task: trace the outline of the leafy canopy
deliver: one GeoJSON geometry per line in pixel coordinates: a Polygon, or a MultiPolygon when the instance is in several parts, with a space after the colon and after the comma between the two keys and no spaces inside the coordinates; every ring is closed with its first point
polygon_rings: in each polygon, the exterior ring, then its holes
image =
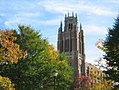
{"type": "Polygon", "coordinates": [[[17,39],[15,42],[20,45],[20,47],[23,51],[27,51],[26,56],[26,58],[21,58],[18,62],[18,63],[11,65],[5,65],[2,67],[2,71],[1,74],[5,76],[7,76],[14,82],[16,90],[40,90],[47,89],[52,90],[54,85],[54,82],[52,74],[53,71],[56,70],[58,71],[57,82],[57,89],[67,90],[68,87],[69,89],[71,82],[72,84],[72,77],[71,79],[72,73],[72,68],[70,67],[68,58],[63,54],[61,55],[59,55],[58,51],[55,50],[53,46],[49,44],[47,40],[41,38],[41,35],[32,28],[28,26],[22,26],[24,25],[19,26],[19,32],[18,34],[15,30],[13,35],[17,37],[17,39]]]}
{"type": "MultiPolygon", "coordinates": [[[[17,44],[13,42],[17,39],[15,38],[17,37],[13,36],[13,32],[10,30],[5,30],[7,31],[1,30],[0,31],[0,72],[2,72],[2,65],[6,65],[16,63],[17,63],[19,58],[20,60],[24,55],[26,53],[21,50],[20,49],[18,44],[17,44]]],[[[2,77],[0,74],[0,90],[14,90],[16,89],[12,87],[14,87],[14,83],[13,85],[11,81],[9,78],[5,77],[2,77]]]]}

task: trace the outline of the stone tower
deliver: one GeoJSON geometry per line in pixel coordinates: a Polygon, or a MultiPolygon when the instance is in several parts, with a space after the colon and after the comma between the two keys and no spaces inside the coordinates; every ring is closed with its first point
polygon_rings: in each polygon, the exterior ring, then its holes
{"type": "Polygon", "coordinates": [[[77,14],[74,16],[72,12],[72,16],[69,16],[69,13],[67,17],[65,14],[65,18],[64,25],[65,23],[64,27],[64,31],[62,25],[62,21],[61,23],[58,31],[58,42],[57,47],[61,54],[62,53],[66,53],[69,57],[70,63],[73,68],[73,76],[74,80],[75,78],[80,76],[81,75],[85,75],[85,60],[84,45],[84,37],[82,27],[80,23],[80,33],[78,30],[78,25],[77,14]]]}

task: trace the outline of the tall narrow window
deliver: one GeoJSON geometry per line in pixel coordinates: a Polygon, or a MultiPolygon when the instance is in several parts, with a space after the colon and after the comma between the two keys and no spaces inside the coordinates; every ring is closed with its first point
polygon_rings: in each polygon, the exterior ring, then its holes
{"type": "Polygon", "coordinates": [[[72,38],[70,38],[70,51],[72,51],[72,38]]]}
{"type": "Polygon", "coordinates": [[[69,23],[69,28],[70,30],[71,26],[69,23]]]}
{"type": "Polygon", "coordinates": [[[70,26],[72,30],[73,25],[71,24],[70,26]]]}
{"type": "Polygon", "coordinates": [[[66,40],[65,41],[65,52],[69,51],[69,39],[68,39],[66,40]]]}

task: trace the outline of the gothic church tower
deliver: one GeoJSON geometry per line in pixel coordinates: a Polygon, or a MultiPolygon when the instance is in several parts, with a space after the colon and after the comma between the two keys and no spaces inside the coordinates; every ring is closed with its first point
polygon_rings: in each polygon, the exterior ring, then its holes
{"type": "Polygon", "coordinates": [[[78,77],[82,75],[85,75],[85,60],[84,45],[84,39],[83,30],[81,24],[80,25],[80,31],[78,31],[78,24],[77,15],[74,16],[72,12],[72,16],[69,16],[69,13],[67,17],[65,14],[65,18],[64,25],[65,23],[64,27],[64,31],[62,25],[62,21],[61,23],[58,31],[58,42],[57,47],[60,52],[60,53],[64,53],[63,52],[67,54],[69,57],[71,66],[73,67],[73,78],[76,79],[74,78],[78,77]]]}

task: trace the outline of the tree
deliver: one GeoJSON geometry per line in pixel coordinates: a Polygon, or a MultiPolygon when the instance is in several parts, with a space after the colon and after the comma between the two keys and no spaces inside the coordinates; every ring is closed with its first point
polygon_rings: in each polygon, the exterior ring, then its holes
{"type": "MultiPolygon", "coordinates": [[[[16,63],[18,62],[18,59],[23,57],[23,54],[25,54],[21,49],[20,51],[19,45],[13,42],[16,40],[16,37],[13,36],[13,32],[10,30],[5,30],[7,31],[0,30],[0,72],[2,72],[2,65],[6,65],[16,63]]],[[[6,77],[2,77],[0,74],[0,90],[14,90],[16,89],[12,87],[14,87],[14,83],[13,85],[9,78],[6,77]]]]}
{"type": "Polygon", "coordinates": [[[106,55],[103,57],[106,59],[107,69],[106,73],[110,76],[108,77],[114,81],[119,83],[119,16],[115,19],[115,23],[114,23],[112,28],[109,28],[109,31],[107,36],[104,42],[104,45],[103,45],[106,49],[106,53],[105,51],[106,55]]]}
{"type": "Polygon", "coordinates": [[[57,68],[59,72],[59,74],[57,78],[58,80],[58,90],[68,90],[71,86],[72,82],[73,83],[72,75],[73,71],[72,73],[72,67],[70,66],[69,59],[66,55],[66,54],[63,53],[59,55],[58,58],[57,65],[58,63],[57,68]]]}
{"type": "Polygon", "coordinates": [[[26,56],[26,58],[21,58],[18,62],[17,64],[9,65],[8,66],[4,65],[3,68],[2,75],[7,76],[13,81],[17,90],[37,90],[48,89],[52,89],[54,84],[53,83],[53,78],[52,73],[54,70],[58,70],[57,83],[57,88],[62,88],[60,89],[66,90],[67,87],[65,86],[69,86],[71,82],[72,70],[70,66],[67,59],[61,55],[60,57],[58,51],[55,50],[53,46],[49,44],[47,40],[41,38],[41,35],[39,35],[39,32],[33,31],[35,30],[28,26],[19,26],[19,32],[18,34],[15,30],[13,35],[17,37],[16,43],[20,45],[20,47],[23,51],[27,51],[26,56]],[[59,58],[62,57],[64,58],[59,58]]]}

